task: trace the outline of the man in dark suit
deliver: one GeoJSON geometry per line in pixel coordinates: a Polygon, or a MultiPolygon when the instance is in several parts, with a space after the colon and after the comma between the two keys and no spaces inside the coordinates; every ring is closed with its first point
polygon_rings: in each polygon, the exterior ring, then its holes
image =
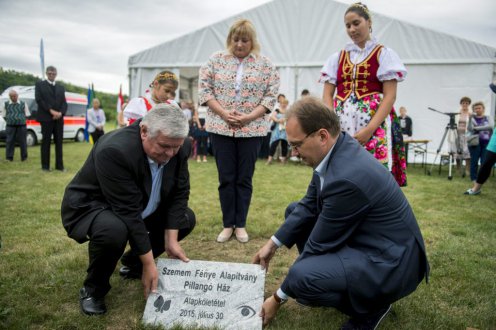
{"type": "Polygon", "coordinates": [[[341,329],[374,329],[390,309],[392,303],[414,291],[423,278],[428,276],[429,269],[423,239],[410,205],[391,174],[360,145],[350,136],[340,130],[338,117],[319,100],[309,97],[295,103],[287,114],[286,135],[294,153],[314,169],[314,174],[305,197],[297,203],[290,204],[286,212],[286,220],[274,235],[254,256],[253,261],[267,268],[278,247],[284,245],[290,248],[296,243],[300,255],[290,269],[280,288],[264,302],[261,313],[265,324],[269,323],[277,312],[281,304],[291,297],[303,305],[334,307],[352,317],[341,329]]]}
{"type": "Polygon", "coordinates": [[[38,107],[36,118],[41,124],[42,141],[41,146],[41,162],[42,170],[46,171],[50,171],[50,147],[52,135],[55,143],[56,169],[64,172],[62,148],[64,124],[63,117],[67,110],[67,104],[65,96],[65,90],[63,86],[56,84],[55,79],[57,75],[56,67],[48,66],[46,70],[47,79],[36,83],[35,88],[35,97],[38,107]]]}
{"type": "Polygon", "coordinates": [[[195,225],[195,214],[187,206],[190,188],[187,161],[190,152],[183,145],[189,129],[187,121],[179,107],[174,104],[158,104],[145,117],[132,125],[106,134],[95,144],[83,166],[66,188],[61,208],[62,222],[69,236],[81,244],[89,239],[89,265],[84,286],[80,291],[80,304],[82,312],[89,315],[106,313],[104,298],[110,289],[109,280],[120,257],[123,265],[120,275],[129,278],[141,278],[146,296],[157,289],[158,274],[154,259],[165,251],[169,257],[189,261],[179,242],[191,232],[195,225]],[[132,248],[123,255],[127,241],[132,248]]]}

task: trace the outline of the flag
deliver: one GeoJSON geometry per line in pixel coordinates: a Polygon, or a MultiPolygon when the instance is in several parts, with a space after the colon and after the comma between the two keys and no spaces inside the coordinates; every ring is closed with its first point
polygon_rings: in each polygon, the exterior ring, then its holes
{"type": "Polygon", "coordinates": [[[122,110],[123,102],[124,104],[122,93],[122,83],[120,86],[119,94],[117,100],[117,104],[116,108],[117,114],[116,113],[117,122],[117,126],[115,127],[119,127],[119,115],[122,110]]]}
{"type": "Polygon", "coordinates": [[[44,54],[44,49],[43,38],[41,38],[40,45],[40,55],[41,73],[41,78],[43,79],[45,76],[45,71],[44,54]]]}
{"type": "MultiPolygon", "coordinates": [[[[92,102],[95,95],[94,94],[94,89],[93,84],[89,84],[88,87],[87,98],[88,106],[87,110],[91,108],[92,106],[92,102]]],[[[87,115],[88,111],[86,111],[85,120],[85,126],[84,135],[85,141],[89,142],[90,141],[89,137],[88,128],[89,123],[88,122],[87,115]]]]}

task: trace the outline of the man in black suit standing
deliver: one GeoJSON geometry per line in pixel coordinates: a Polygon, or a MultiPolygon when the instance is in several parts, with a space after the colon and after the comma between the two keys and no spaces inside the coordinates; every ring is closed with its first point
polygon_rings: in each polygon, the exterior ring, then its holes
{"type": "Polygon", "coordinates": [[[182,145],[188,135],[189,127],[181,109],[176,104],[158,104],[141,119],[129,126],[104,135],[95,144],[83,166],[66,188],[61,208],[62,222],[69,236],[80,243],[89,242],[89,263],[86,279],[80,291],[80,305],[82,312],[88,315],[98,315],[106,312],[104,298],[110,289],[109,280],[120,258],[124,266],[120,270],[120,275],[127,278],[141,278],[146,296],[157,289],[158,273],[154,260],[165,251],[169,257],[189,261],[179,242],[191,232],[195,225],[195,215],[188,205],[190,188],[187,162],[190,152],[182,145]],[[123,255],[128,240],[132,248],[123,255]]]}
{"type": "Polygon", "coordinates": [[[46,171],[50,171],[50,147],[52,135],[55,143],[56,169],[64,172],[62,148],[64,124],[63,117],[67,110],[67,104],[65,96],[65,90],[63,86],[56,84],[55,79],[57,75],[57,69],[50,65],[46,70],[47,79],[36,83],[35,88],[35,97],[38,107],[36,116],[41,125],[42,140],[41,147],[41,162],[42,170],[46,171]]]}
{"type": "Polygon", "coordinates": [[[414,291],[423,278],[427,278],[429,270],[423,239],[411,207],[390,172],[348,134],[340,131],[338,116],[326,107],[322,101],[312,97],[307,97],[295,103],[287,114],[286,132],[293,152],[314,169],[313,178],[303,199],[287,208],[285,221],[274,235],[256,254],[252,261],[267,268],[278,247],[284,245],[289,248],[296,244],[301,254],[290,269],[280,288],[263,303],[261,314],[266,325],[273,319],[281,304],[291,297],[303,305],[333,307],[351,316],[341,329],[374,329],[388,312],[392,303],[414,291]]]}

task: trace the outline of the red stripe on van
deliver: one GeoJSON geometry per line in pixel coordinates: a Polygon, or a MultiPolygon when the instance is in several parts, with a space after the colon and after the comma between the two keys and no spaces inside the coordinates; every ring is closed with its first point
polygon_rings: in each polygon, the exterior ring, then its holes
{"type": "Polygon", "coordinates": [[[86,98],[72,97],[67,97],[66,95],[66,101],[71,103],[75,103],[87,105],[87,100],[86,98]]]}
{"type": "MultiPolygon", "coordinates": [[[[70,125],[85,126],[85,118],[83,117],[76,117],[64,116],[64,125],[70,125]]],[[[31,119],[27,120],[26,121],[26,125],[29,126],[40,126],[40,124],[38,121],[31,119]]]]}

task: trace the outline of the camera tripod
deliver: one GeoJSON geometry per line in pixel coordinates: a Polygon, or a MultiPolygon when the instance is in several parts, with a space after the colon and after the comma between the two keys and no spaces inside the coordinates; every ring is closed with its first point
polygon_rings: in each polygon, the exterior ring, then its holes
{"type": "Polygon", "coordinates": [[[446,127],[439,146],[437,150],[435,158],[427,175],[431,175],[433,167],[434,166],[444,143],[447,136],[448,138],[448,180],[452,180],[452,166],[454,159],[455,161],[456,154],[460,154],[461,150],[458,137],[457,125],[455,121],[455,117],[459,113],[445,113],[429,107],[428,109],[433,111],[450,116],[450,120],[446,127]],[[455,148],[452,147],[455,146],[455,148]]]}

